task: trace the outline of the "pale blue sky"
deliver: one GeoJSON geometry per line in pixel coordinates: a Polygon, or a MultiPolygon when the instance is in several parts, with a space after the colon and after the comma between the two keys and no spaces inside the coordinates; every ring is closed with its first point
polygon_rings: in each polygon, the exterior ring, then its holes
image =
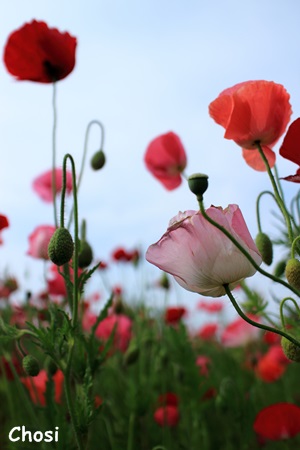
{"type": "MultiPolygon", "coordinates": [[[[96,173],[86,168],[80,195],[80,216],[87,219],[89,238],[96,256],[105,258],[116,245],[132,247],[142,244],[144,248],[160,238],[170,220],[179,210],[196,209],[195,199],[184,184],[176,191],[168,192],[144,169],[143,156],[149,141],[158,135],[171,130],[180,135],[188,155],[187,174],[199,171],[209,174],[210,186],[206,196],[206,204],[226,206],[230,203],[239,203],[253,236],[257,230],[254,215],[256,197],[261,190],[270,188],[266,175],[252,171],[243,161],[240,149],[234,143],[223,139],[223,131],[208,115],[208,105],[222,90],[238,82],[254,79],[272,80],[284,85],[290,94],[295,118],[300,115],[299,17],[300,5],[297,1],[276,2],[269,0],[255,0],[250,2],[230,1],[94,1],[54,0],[50,2],[10,0],[2,10],[0,21],[0,44],[2,49],[9,33],[32,19],[43,20],[50,26],[69,32],[78,38],[77,61],[75,71],[58,85],[58,162],[69,151],[79,163],[83,146],[85,127],[91,119],[102,120],[106,130],[105,149],[108,163],[102,172],[96,173]]],[[[0,269],[23,274],[26,268],[31,275],[24,282],[24,288],[35,286],[36,278],[42,280],[42,265],[25,255],[28,245],[28,236],[37,225],[53,223],[51,206],[41,202],[31,189],[31,180],[51,166],[52,86],[15,81],[0,64],[0,129],[1,167],[0,172],[1,212],[8,215],[12,226],[3,233],[5,245],[1,247],[0,269]]],[[[278,158],[280,174],[294,174],[295,166],[278,158]]],[[[97,148],[98,130],[91,134],[89,158],[97,148]]],[[[296,192],[297,185],[286,185],[290,193],[296,192]]]]}

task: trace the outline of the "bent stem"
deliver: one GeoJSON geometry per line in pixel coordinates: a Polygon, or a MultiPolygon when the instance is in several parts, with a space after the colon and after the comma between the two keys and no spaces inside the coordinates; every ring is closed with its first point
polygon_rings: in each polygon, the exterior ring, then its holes
{"type": "Polygon", "coordinates": [[[272,196],[272,197],[275,201],[277,204],[274,194],[270,191],[262,191],[257,198],[256,205],[256,212],[258,228],[258,230],[261,234],[262,230],[260,216],[260,201],[262,197],[262,196],[267,194],[272,196]]]}
{"type": "Polygon", "coordinates": [[[236,247],[240,250],[257,271],[266,277],[284,286],[290,290],[299,297],[300,296],[300,292],[292,286],[283,280],[267,272],[260,268],[260,267],[251,256],[239,242],[231,235],[229,231],[209,217],[205,210],[202,198],[197,197],[201,213],[206,220],[218,229],[231,240],[236,247]]]}
{"type": "Polygon", "coordinates": [[[258,328],[278,334],[284,337],[297,346],[300,347],[300,342],[295,339],[291,336],[285,332],[276,328],[271,327],[267,325],[262,324],[251,319],[244,313],[238,304],[231,292],[228,284],[224,284],[223,286],[226,292],[226,293],[235,309],[240,316],[241,317],[247,322],[252,325],[258,328]]]}
{"type": "Polygon", "coordinates": [[[282,325],[285,330],[286,328],[285,321],[283,312],[283,308],[287,300],[294,302],[293,303],[299,316],[300,318],[300,309],[297,303],[294,299],[290,297],[285,297],[280,303],[280,316],[282,325]]]}
{"type": "MultiPolygon", "coordinates": [[[[96,120],[91,120],[88,125],[85,133],[84,146],[83,154],[78,178],[77,187],[77,193],[79,190],[84,170],[87,153],[88,145],[88,141],[90,130],[93,125],[98,125],[100,128],[101,133],[100,142],[100,149],[103,149],[104,141],[104,127],[102,123],[100,121],[96,120]]],[[[71,225],[73,217],[74,209],[72,208],[67,228],[69,229],[71,225]]]]}

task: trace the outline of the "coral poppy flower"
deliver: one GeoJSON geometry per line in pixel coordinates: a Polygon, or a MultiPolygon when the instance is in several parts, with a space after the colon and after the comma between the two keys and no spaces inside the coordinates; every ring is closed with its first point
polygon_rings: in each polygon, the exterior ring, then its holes
{"type": "MultiPolygon", "coordinates": [[[[300,118],[298,118],[290,125],[284,139],[279,151],[280,155],[289,160],[300,166],[300,122],[300,118]]],[[[300,167],[299,167],[295,175],[291,175],[284,178],[285,180],[300,183],[300,167]]]]}
{"type": "MultiPolygon", "coordinates": [[[[38,177],[33,181],[32,185],[33,189],[43,201],[48,202],[53,202],[52,185],[52,170],[49,170],[38,177]]],[[[56,191],[58,195],[62,189],[63,173],[62,168],[55,168],[56,184],[56,191]]],[[[66,194],[70,194],[72,191],[72,174],[69,170],[66,173],[66,194]]]]}
{"type": "MultiPolygon", "coordinates": [[[[6,216],[1,214],[0,215],[0,233],[1,231],[1,230],[8,227],[9,226],[9,222],[6,216]]],[[[0,235],[0,244],[4,243],[3,242],[1,237],[1,233],[0,235]]]]}
{"type": "Polygon", "coordinates": [[[255,368],[255,372],[257,376],[261,379],[266,382],[273,382],[279,379],[283,375],[286,370],[286,368],[290,361],[285,355],[280,344],[277,344],[270,347],[268,351],[262,356],[258,360],[255,368]]]}
{"type": "Polygon", "coordinates": [[[4,53],[4,62],[8,71],[19,80],[24,80],[43,83],[51,83],[63,79],[71,73],[75,65],[76,38],[66,32],[62,33],[58,30],[54,28],[49,28],[45,22],[33,20],[32,22],[24,24],[21,28],[11,33],[5,46],[4,53]]]}
{"type": "MultiPolygon", "coordinates": [[[[259,329],[253,326],[240,317],[239,317],[225,327],[221,335],[221,340],[222,344],[226,347],[236,347],[245,345],[250,342],[257,339],[260,333],[259,329]]],[[[248,314],[249,318],[259,323],[259,318],[254,315],[248,314]]]]}
{"type": "MultiPolygon", "coordinates": [[[[47,372],[42,369],[36,377],[25,377],[21,379],[21,380],[28,390],[31,398],[34,403],[42,406],[46,406],[45,392],[46,394],[46,386],[48,378],[47,372]]],[[[53,375],[54,389],[55,401],[60,404],[63,387],[64,376],[61,370],[57,370],[57,372],[53,375]]]]}
{"type": "MultiPolygon", "coordinates": [[[[252,276],[256,271],[250,262],[222,232],[207,221],[199,211],[188,211],[179,214],[171,220],[167,231],[158,242],[150,246],[146,253],[146,259],[164,271],[170,273],[181,286],[190,291],[199,293],[205,296],[218,297],[225,295],[224,284],[228,284],[231,290],[246,277],[252,276]]],[[[206,212],[212,219],[229,231],[251,256],[257,264],[261,264],[261,257],[249,232],[241,212],[237,205],[230,205],[225,209],[212,206],[206,212]]]]}
{"type": "Polygon", "coordinates": [[[255,419],[253,429],[261,438],[272,440],[279,440],[291,438],[300,433],[300,408],[292,403],[284,402],[277,403],[264,408],[258,413],[255,419]]]}
{"type": "Polygon", "coordinates": [[[29,238],[29,249],[27,254],[33,257],[42,259],[47,260],[49,259],[48,252],[48,246],[51,238],[56,229],[54,226],[48,225],[42,225],[37,227],[30,235],[29,238]]]}
{"type": "Polygon", "coordinates": [[[144,158],[147,169],[152,173],[152,175],[162,183],[167,190],[172,190],[178,187],[182,182],[181,174],[185,168],[187,163],[187,159],[184,147],[178,135],[173,132],[169,132],[159,136],[149,143],[144,158]]]}
{"type": "Polygon", "coordinates": [[[165,323],[175,325],[173,324],[177,324],[186,314],[187,313],[186,308],[182,307],[168,307],[165,312],[165,318],[164,316],[165,323]]]}
{"type": "Polygon", "coordinates": [[[270,81],[259,80],[255,81],[250,81],[237,84],[230,88],[223,91],[209,106],[209,114],[216,122],[225,128],[224,138],[234,140],[237,144],[243,148],[243,156],[249,166],[260,172],[266,170],[265,166],[257,149],[257,144],[259,142],[272,168],[274,166],[276,157],[272,149],[285,130],[289,122],[292,111],[289,101],[290,96],[282,85],[270,81]]]}

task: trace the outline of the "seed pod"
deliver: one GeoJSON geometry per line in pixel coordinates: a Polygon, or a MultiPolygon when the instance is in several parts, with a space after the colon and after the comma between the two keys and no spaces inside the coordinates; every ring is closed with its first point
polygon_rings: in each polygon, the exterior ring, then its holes
{"type": "Polygon", "coordinates": [[[268,236],[264,233],[260,232],[256,237],[256,245],[262,257],[263,262],[268,265],[271,265],[273,260],[273,246],[272,242],[268,236]]]}
{"type": "Polygon", "coordinates": [[[64,265],[70,261],[73,255],[74,245],[72,237],[69,231],[65,228],[58,228],[54,233],[49,243],[48,248],[48,255],[51,261],[58,266],[64,265]]]}
{"type": "Polygon", "coordinates": [[[34,377],[38,375],[40,371],[39,363],[37,359],[33,356],[32,355],[28,355],[24,357],[22,361],[22,365],[24,370],[27,375],[34,377]]]}
{"type": "Polygon", "coordinates": [[[193,193],[198,197],[202,198],[203,194],[204,194],[208,187],[208,176],[204,174],[197,173],[190,176],[189,175],[188,182],[189,188],[191,191],[193,193]]]}
{"type": "Polygon", "coordinates": [[[287,358],[291,360],[296,362],[300,362],[300,347],[295,344],[284,337],[282,337],[281,342],[281,344],[283,351],[287,358]]]}
{"type": "Polygon", "coordinates": [[[300,261],[295,258],[291,258],[293,259],[288,260],[286,265],[285,272],[286,278],[290,285],[299,290],[300,290],[300,261]]]}

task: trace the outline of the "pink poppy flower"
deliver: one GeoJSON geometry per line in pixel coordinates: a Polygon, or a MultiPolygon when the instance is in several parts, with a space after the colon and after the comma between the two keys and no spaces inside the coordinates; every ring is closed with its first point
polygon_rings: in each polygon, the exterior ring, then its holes
{"type": "Polygon", "coordinates": [[[210,301],[202,300],[198,302],[197,307],[199,309],[209,313],[217,313],[221,311],[224,307],[224,303],[220,301],[210,301]]]}
{"type": "Polygon", "coordinates": [[[276,440],[288,439],[293,437],[300,433],[300,408],[292,403],[284,402],[273,404],[262,409],[256,416],[253,427],[255,432],[264,439],[278,441],[276,440]]]}
{"type": "MultiPolygon", "coordinates": [[[[9,222],[6,216],[1,214],[0,215],[0,234],[2,229],[3,231],[3,229],[8,227],[9,226],[9,222]]],[[[0,235],[0,244],[4,243],[3,242],[1,237],[1,233],[0,235]]]]}
{"type": "Polygon", "coordinates": [[[32,22],[24,24],[21,28],[11,33],[5,46],[4,53],[4,62],[8,71],[19,80],[25,80],[43,83],[51,83],[62,79],[71,73],[75,65],[76,38],[71,36],[68,32],[62,33],[54,28],[49,28],[45,22],[33,20],[32,22]]]}
{"type": "Polygon", "coordinates": [[[29,236],[29,249],[26,253],[32,257],[47,260],[49,259],[48,252],[48,245],[52,236],[55,231],[56,227],[49,225],[41,225],[36,228],[29,236]]]}
{"type": "MultiPolygon", "coordinates": [[[[252,276],[256,271],[249,261],[223,233],[207,221],[199,211],[188,211],[179,214],[171,220],[167,231],[158,242],[149,247],[146,254],[146,259],[164,271],[170,273],[181,286],[188,290],[205,296],[218,297],[225,295],[224,284],[228,284],[231,290],[240,283],[243,278],[252,276]]],[[[230,205],[225,209],[211,206],[206,212],[212,219],[227,229],[252,257],[257,264],[261,264],[261,257],[249,232],[241,212],[237,205],[230,205]]]]}
{"type": "MultiPolygon", "coordinates": [[[[46,392],[46,384],[48,379],[48,375],[45,370],[41,370],[36,377],[25,377],[21,379],[21,380],[28,390],[32,401],[36,404],[43,406],[47,405],[46,404],[45,394],[46,392]]],[[[57,370],[57,372],[53,376],[55,395],[55,401],[60,404],[63,388],[64,376],[61,370],[57,370]]]]}
{"type": "Polygon", "coordinates": [[[268,160],[271,167],[274,167],[276,156],[272,149],[285,130],[289,122],[292,111],[289,101],[290,96],[282,85],[270,81],[258,80],[256,81],[250,81],[237,84],[230,88],[223,91],[209,106],[209,114],[216,122],[225,128],[224,138],[234,140],[237,144],[243,148],[243,156],[247,163],[249,165],[256,170],[261,171],[267,170],[256,147],[258,142],[262,146],[264,153],[268,160]]]}
{"type": "Polygon", "coordinates": [[[178,187],[182,182],[181,174],[185,168],[187,163],[187,159],[185,151],[179,136],[172,132],[167,133],[159,136],[152,141],[147,148],[144,159],[147,169],[151,172],[153,176],[161,182],[167,190],[172,190],[178,187]]]}
{"type": "MultiPolygon", "coordinates": [[[[260,331],[259,329],[253,326],[240,317],[239,317],[225,327],[221,335],[221,340],[222,344],[226,347],[234,347],[243,346],[255,340],[259,337],[260,331]]],[[[248,314],[249,318],[259,323],[260,319],[254,315],[248,314]]]]}
{"type": "MultiPolygon", "coordinates": [[[[52,170],[49,170],[38,177],[34,180],[32,185],[33,189],[43,201],[48,202],[53,202],[52,187],[52,170]]],[[[56,168],[55,172],[56,178],[56,188],[57,194],[61,192],[62,188],[63,173],[62,168],[56,168]]],[[[69,170],[66,173],[66,194],[70,194],[72,191],[72,174],[69,170]]]]}
{"type": "Polygon", "coordinates": [[[208,357],[204,355],[199,355],[196,360],[196,366],[200,367],[199,368],[199,374],[204,376],[208,376],[209,372],[209,366],[211,363],[211,359],[208,357]]]}
{"type": "Polygon", "coordinates": [[[125,315],[121,314],[113,314],[105,318],[98,326],[95,334],[99,340],[107,341],[115,328],[114,342],[114,346],[122,352],[126,351],[130,341],[132,334],[132,322],[130,318],[125,315]]]}

